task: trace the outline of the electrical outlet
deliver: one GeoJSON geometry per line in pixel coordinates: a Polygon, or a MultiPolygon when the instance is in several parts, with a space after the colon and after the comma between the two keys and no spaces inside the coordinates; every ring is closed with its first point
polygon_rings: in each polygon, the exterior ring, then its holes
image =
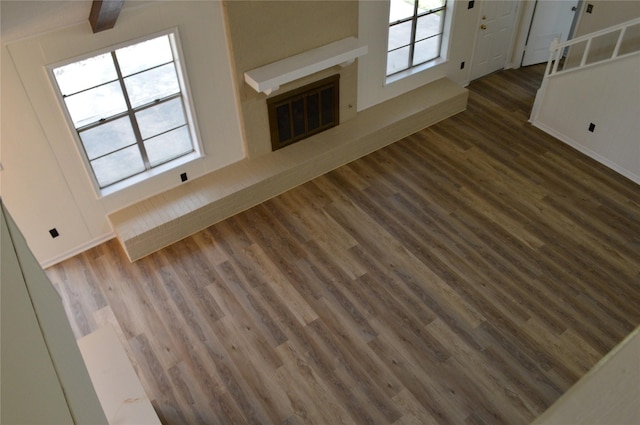
{"type": "Polygon", "coordinates": [[[472,9],[474,6],[474,2],[475,4],[474,0],[470,0],[468,3],[468,9],[472,9]]]}
{"type": "Polygon", "coordinates": [[[53,228],[49,230],[49,232],[52,238],[55,238],[59,236],[59,233],[56,228],[53,228]]]}
{"type": "Polygon", "coordinates": [[[465,65],[465,63],[463,60],[460,65],[460,68],[461,70],[464,69],[465,65]]]}
{"type": "Polygon", "coordinates": [[[595,127],[596,127],[594,123],[590,123],[589,126],[588,130],[593,133],[595,129],[595,127]]]}
{"type": "Polygon", "coordinates": [[[586,13],[587,13],[591,14],[593,11],[593,6],[594,8],[593,4],[588,4],[586,9],[586,13]]]}
{"type": "Polygon", "coordinates": [[[185,172],[180,174],[181,181],[184,182],[188,180],[187,173],[185,172]]]}

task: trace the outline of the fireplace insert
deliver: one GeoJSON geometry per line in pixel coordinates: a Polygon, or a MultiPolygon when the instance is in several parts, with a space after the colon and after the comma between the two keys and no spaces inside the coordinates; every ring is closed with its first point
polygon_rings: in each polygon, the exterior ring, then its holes
{"type": "Polygon", "coordinates": [[[335,126],[339,124],[339,74],[334,75],[280,95],[267,99],[272,150],[276,150],[335,126]]]}

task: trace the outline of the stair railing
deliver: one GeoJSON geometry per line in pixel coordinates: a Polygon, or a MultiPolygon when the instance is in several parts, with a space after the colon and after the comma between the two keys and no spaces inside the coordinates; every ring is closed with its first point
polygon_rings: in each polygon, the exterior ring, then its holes
{"type": "Polygon", "coordinates": [[[549,77],[563,73],[577,70],[594,65],[612,61],[618,58],[624,57],[640,51],[640,41],[634,46],[634,50],[620,55],[620,48],[628,29],[633,26],[640,24],[640,17],[634,19],[591,33],[560,43],[557,38],[553,40],[550,46],[550,52],[541,86],[536,96],[530,118],[530,122],[534,122],[537,118],[540,106],[546,90],[547,82],[549,77]],[[609,56],[587,63],[591,49],[593,39],[615,33],[619,32],[616,43],[609,56]],[[565,69],[559,69],[560,63],[563,62],[565,52],[570,48],[581,43],[585,43],[585,47],[578,65],[565,69]]]}
{"type": "Polygon", "coordinates": [[[581,58],[580,63],[577,67],[570,68],[570,70],[578,69],[587,65],[587,61],[592,45],[593,39],[617,32],[619,32],[615,46],[610,56],[590,63],[589,65],[606,61],[612,60],[618,57],[621,46],[628,28],[640,24],[640,17],[629,21],[619,24],[560,43],[557,38],[552,41],[550,48],[550,53],[545,74],[545,76],[552,75],[558,73],[558,68],[562,58],[565,49],[583,42],[586,42],[585,48],[581,58]]]}

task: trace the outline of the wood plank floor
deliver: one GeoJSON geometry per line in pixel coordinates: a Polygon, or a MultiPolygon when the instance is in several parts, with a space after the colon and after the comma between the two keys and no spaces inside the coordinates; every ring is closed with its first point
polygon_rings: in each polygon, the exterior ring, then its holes
{"type": "Polygon", "coordinates": [[[543,71],[539,66],[497,73],[470,84],[469,110],[236,216],[130,265],[115,239],[46,270],[62,297],[77,338],[108,322],[114,325],[158,413],[165,424],[529,424],[640,323],[640,187],[530,126],[526,120],[543,71]]]}

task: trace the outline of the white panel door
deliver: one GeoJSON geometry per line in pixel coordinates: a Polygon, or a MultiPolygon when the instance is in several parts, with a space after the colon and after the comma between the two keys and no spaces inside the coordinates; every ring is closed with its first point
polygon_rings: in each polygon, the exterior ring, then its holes
{"type": "Polygon", "coordinates": [[[504,68],[507,62],[512,39],[517,2],[509,0],[489,0],[481,2],[481,11],[477,31],[473,62],[471,69],[471,80],[476,79],[488,74],[504,68]]]}
{"type": "Polygon", "coordinates": [[[522,66],[526,66],[546,62],[549,57],[549,48],[554,38],[558,38],[561,43],[567,40],[572,23],[576,14],[578,4],[578,0],[537,0],[524,55],[522,62],[522,66]]]}

